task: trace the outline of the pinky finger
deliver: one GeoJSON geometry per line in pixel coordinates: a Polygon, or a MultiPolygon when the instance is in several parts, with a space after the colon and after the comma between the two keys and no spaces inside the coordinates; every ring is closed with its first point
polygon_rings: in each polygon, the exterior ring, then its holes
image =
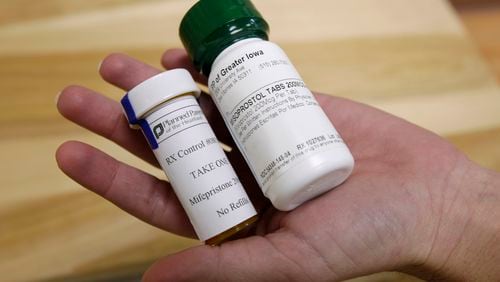
{"type": "Polygon", "coordinates": [[[132,215],[150,224],[179,235],[194,237],[194,231],[183,209],[169,184],[133,167],[120,162],[99,150],[86,144],[74,141],[69,141],[60,146],[55,154],[58,165],[63,172],[78,183],[108,200],[132,215]]]}

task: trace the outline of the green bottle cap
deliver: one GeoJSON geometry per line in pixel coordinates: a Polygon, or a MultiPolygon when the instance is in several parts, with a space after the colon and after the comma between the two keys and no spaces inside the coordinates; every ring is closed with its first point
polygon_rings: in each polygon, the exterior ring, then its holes
{"type": "Polygon", "coordinates": [[[269,26],[254,6],[249,0],[200,0],[186,13],[180,25],[179,34],[184,46],[192,59],[194,64],[204,75],[208,76],[213,63],[217,56],[226,48],[238,41],[250,38],[260,38],[266,40],[268,39],[269,26]]]}

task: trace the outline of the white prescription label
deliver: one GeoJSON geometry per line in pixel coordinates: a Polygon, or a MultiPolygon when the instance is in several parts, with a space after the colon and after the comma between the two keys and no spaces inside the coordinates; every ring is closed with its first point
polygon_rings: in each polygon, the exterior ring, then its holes
{"type": "Polygon", "coordinates": [[[209,79],[209,87],[215,102],[239,147],[246,159],[261,187],[265,192],[275,179],[310,155],[345,146],[344,142],[282,49],[275,44],[267,41],[249,39],[246,43],[242,42],[237,43],[225,50],[215,61],[209,79]]]}
{"type": "Polygon", "coordinates": [[[200,240],[204,241],[215,236],[257,214],[255,210],[233,169],[216,138],[195,98],[190,95],[184,98],[176,99],[150,115],[146,119],[157,141],[159,147],[154,152],[187,214],[200,240]]]}

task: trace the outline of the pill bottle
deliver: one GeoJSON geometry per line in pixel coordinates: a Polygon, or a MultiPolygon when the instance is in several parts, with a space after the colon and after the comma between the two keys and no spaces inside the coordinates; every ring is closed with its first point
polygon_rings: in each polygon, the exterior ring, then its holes
{"type": "Polygon", "coordinates": [[[276,208],[285,211],[293,209],[305,202],[329,190],[345,181],[351,173],[354,165],[354,160],[348,148],[282,49],[277,45],[268,41],[268,24],[249,0],[199,0],[185,15],[181,23],[179,31],[180,37],[194,64],[208,79],[208,86],[213,99],[236,143],[249,165],[265,196],[269,198],[276,208]]]}
{"type": "Polygon", "coordinates": [[[161,73],[143,82],[132,89],[122,98],[121,103],[130,125],[135,128],[140,128],[147,139],[157,159],[188,216],[199,239],[210,245],[217,245],[245,230],[257,220],[256,212],[246,193],[207,121],[197,101],[200,91],[188,71],[181,69],[176,69],[161,73]]]}

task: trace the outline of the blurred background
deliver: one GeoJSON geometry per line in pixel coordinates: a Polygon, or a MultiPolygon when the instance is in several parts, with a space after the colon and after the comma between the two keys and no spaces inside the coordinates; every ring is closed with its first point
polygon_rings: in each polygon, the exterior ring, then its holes
{"type": "MultiPolygon", "coordinates": [[[[96,71],[100,62],[109,52],[123,52],[159,67],[160,56],[165,49],[182,46],[176,33],[182,16],[195,0],[102,0],[98,1],[78,0],[1,0],[0,5],[0,238],[0,281],[135,281],[155,259],[199,243],[169,234],[137,220],[70,180],[58,170],[54,157],[57,146],[66,140],[81,140],[100,148],[117,158],[160,176],[161,172],[153,169],[115,145],[72,124],[60,117],[55,108],[55,96],[68,84],[79,84],[89,87],[117,100],[123,95],[121,91],[103,82],[96,71]]],[[[303,1],[253,0],[271,25],[271,38],[285,49],[311,88],[315,90],[364,102],[398,115],[433,131],[448,139],[478,163],[500,172],[500,91],[496,82],[500,76],[500,1],[477,0],[448,2],[444,0],[327,0],[303,1]]],[[[356,281],[415,281],[410,277],[395,273],[385,273],[363,278],[356,281]]]]}

